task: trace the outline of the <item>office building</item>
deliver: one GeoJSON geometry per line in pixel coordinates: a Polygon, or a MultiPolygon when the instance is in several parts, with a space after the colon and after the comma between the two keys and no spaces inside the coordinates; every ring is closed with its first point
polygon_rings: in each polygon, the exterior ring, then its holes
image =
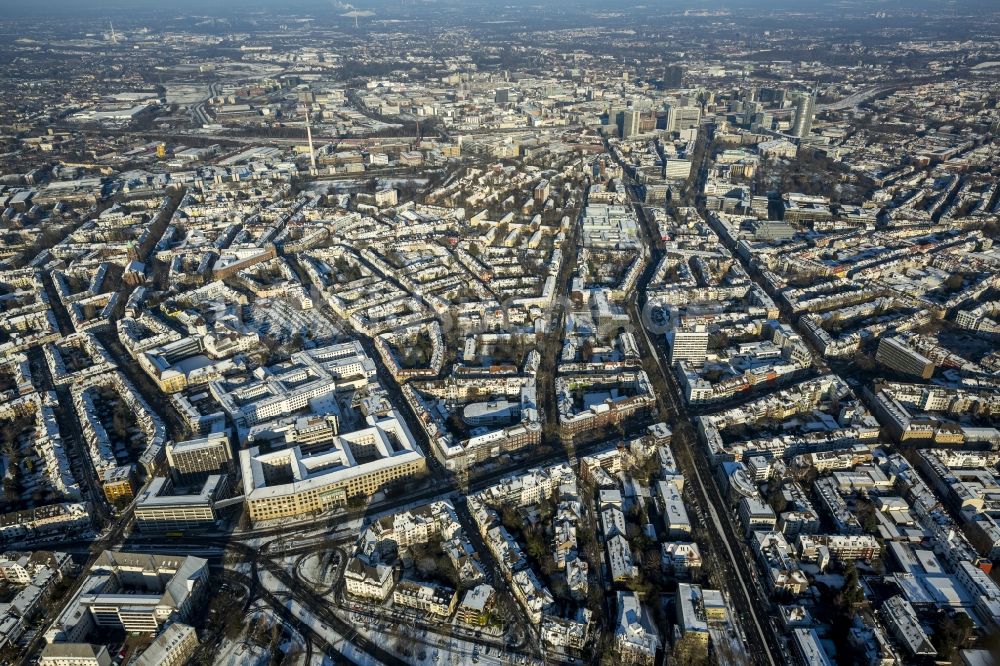
{"type": "Polygon", "coordinates": [[[684,159],[666,159],[664,162],[664,177],[668,179],[673,179],[682,180],[687,179],[690,175],[692,164],[690,160],[684,159]]]}
{"type": "Polygon", "coordinates": [[[298,445],[264,453],[259,446],[241,450],[240,457],[245,498],[250,518],[255,521],[302,516],[318,513],[337,505],[343,505],[354,496],[369,497],[396,480],[415,477],[425,471],[426,463],[405,423],[395,412],[380,420],[369,417],[369,427],[337,436],[327,447],[306,452],[298,445]]]}
{"type": "Polygon", "coordinates": [[[232,385],[226,381],[212,382],[209,387],[212,394],[237,427],[241,442],[246,440],[248,432],[254,426],[299,414],[308,408],[315,410],[314,405],[323,405],[322,414],[336,417],[337,408],[333,396],[337,391],[366,386],[374,380],[376,373],[374,362],[368,357],[359,343],[355,341],[315,348],[293,354],[288,362],[268,369],[266,376],[232,385]]]}
{"type": "Polygon", "coordinates": [[[690,636],[707,646],[709,639],[709,632],[701,586],[683,583],[679,583],[677,587],[676,600],[677,624],[683,636],[690,636]]]}
{"type": "Polygon", "coordinates": [[[794,237],[796,230],[786,220],[758,220],[751,225],[754,233],[754,239],[760,241],[770,241],[787,240],[794,237]]]}
{"type": "Polygon", "coordinates": [[[684,67],[680,65],[669,65],[664,68],[663,75],[663,84],[666,89],[677,89],[682,87],[684,72],[684,67]]]}
{"type": "Polygon", "coordinates": [[[738,513],[742,526],[747,534],[756,531],[769,531],[775,528],[777,518],[772,508],[758,496],[753,497],[745,497],[740,500],[738,507],[738,513]]]}
{"type": "Polygon", "coordinates": [[[200,487],[185,493],[175,493],[172,479],[165,477],[155,477],[139,496],[134,508],[136,527],[142,533],[169,532],[185,532],[215,528],[217,516],[215,506],[216,501],[223,496],[228,485],[228,477],[224,475],[210,475],[200,487]]]}
{"type": "Polygon", "coordinates": [[[492,400],[490,401],[470,403],[463,408],[462,419],[471,426],[475,427],[484,426],[507,425],[520,417],[521,403],[504,400],[492,400]]]}
{"type": "Polygon", "coordinates": [[[877,362],[891,369],[901,373],[928,379],[933,376],[935,366],[932,361],[907,345],[903,340],[897,337],[884,337],[880,341],[875,357],[877,362]]]}
{"type": "Polygon", "coordinates": [[[232,459],[229,438],[226,432],[215,432],[201,438],[179,442],[168,443],[166,447],[166,457],[171,470],[171,474],[177,484],[186,484],[201,483],[211,475],[225,474],[232,472],[232,459]]]}
{"type": "Polygon", "coordinates": [[[791,134],[797,137],[802,138],[808,137],[811,130],[815,110],[816,96],[814,91],[800,93],[795,97],[794,106],[795,110],[791,130],[791,134]]]}
{"type": "Polygon", "coordinates": [[[707,355],[709,336],[707,329],[704,325],[697,325],[687,330],[676,329],[668,333],[668,341],[670,352],[670,365],[682,360],[686,360],[696,364],[701,364],[705,362],[707,355]]]}
{"type": "Polygon", "coordinates": [[[623,119],[621,133],[622,138],[626,139],[639,134],[640,117],[641,115],[638,109],[631,108],[623,111],[623,119]]]}
{"type": "Polygon", "coordinates": [[[208,579],[208,564],[206,560],[191,556],[104,551],[94,562],[74,596],[62,610],[45,635],[47,642],[79,642],[92,631],[101,627],[123,629],[128,632],[152,633],[171,623],[188,619],[205,591],[208,579]]]}
{"type": "Polygon", "coordinates": [[[669,132],[677,132],[689,129],[698,129],[701,116],[701,111],[700,107],[694,106],[686,106],[670,104],[667,108],[666,130],[669,132]]]}

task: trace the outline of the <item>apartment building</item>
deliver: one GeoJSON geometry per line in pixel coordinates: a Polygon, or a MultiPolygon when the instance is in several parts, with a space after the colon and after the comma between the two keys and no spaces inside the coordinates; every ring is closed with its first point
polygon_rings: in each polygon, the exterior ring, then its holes
{"type": "Polygon", "coordinates": [[[457,602],[457,593],[453,589],[437,584],[407,580],[401,580],[394,589],[392,595],[394,604],[419,611],[443,620],[449,618],[453,612],[457,602]]]}
{"type": "Polygon", "coordinates": [[[614,647],[622,663],[637,666],[653,666],[660,639],[650,614],[634,593],[618,591],[617,596],[617,611],[618,623],[615,628],[614,647]]]}
{"type": "Polygon", "coordinates": [[[456,621],[471,626],[484,626],[488,620],[489,615],[496,601],[496,594],[494,589],[491,585],[483,583],[467,591],[456,609],[456,621]]]}
{"type": "Polygon", "coordinates": [[[108,501],[113,504],[117,501],[130,501],[134,498],[135,480],[135,465],[109,467],[103,471],[102,489],[108,501]]]}
{"type": "Polygon", "coordinates": [[[381,602],[388,598],[395,582],[394,572],[393,568],[380,563],[374,566],[369,565],[360,558],[352,557],[345,568],[344,574],[345,588],[347,594],[357,598],[372,599],[381,602]]]}

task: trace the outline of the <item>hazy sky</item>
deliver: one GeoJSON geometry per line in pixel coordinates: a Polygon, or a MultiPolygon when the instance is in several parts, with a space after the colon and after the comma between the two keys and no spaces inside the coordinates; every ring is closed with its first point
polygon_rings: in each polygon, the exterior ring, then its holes
{"type": "Polygon", "coordinates": [[[97,14],[106,9],[149,11],[165,10],[179,12],[205,13],[263,7],[282,9],[292,6],[297,9],[316,11],[345,11],[351,8],[382,10],[390,9],[397,10],[404,5],[411,8],[423,6],[430,10],[437,6],[447,5],[452,8],[467,5],[492,6],[512,6],[548,8],[559,7],[564,10],[583,9],[626,10],[630,6],[670,9],[751,9],[756,7],[766,11],[781,7],[792,9],[840,11],[846,8],[876,11],[881,9],[934,8],[950,11],[985,7],[1000,8],[994,0],[844,0],[832,2],[825,0],[640,0],[620,5],[601,0],[502,0],[498,2],[487,0],[350,0],[224,0],[114,0],[0,0],[0,7],[4,14],[27,12],[59,12],[70,10],[97,14]]]}
{"type": "Polygon", "coordinates": [[[451,15],[464,6],[473,14],[485,9],[517,7],[528,16],[534,7],[544,14],[559,11],[563,14],[626,11],[630,8],[646,12],[659,10],[675,12],[684,9],[729,9],[738,14],[753,14],[756,10],[769,15],[783,11],[791,14],[817,10],[830,15],[862,15],[881,10],[908,13],[919,10],[949,14],[961,14],[988,11],[1000,11],[998,0],[826,0],[632,0],[631,4],[610,2],[604,0],[451,0],[316,0],[0,0],[0,21],[5,16],[73,16],[98,18],[119,16],[141,20],[145,16],[210,15],[229,16],[258,12],[262,9],[274,9],[283,14],[310,14],[318,17],[339,15],[353,8],[372,11],[381,16],[391,13],[448,10],[451,15]]]}

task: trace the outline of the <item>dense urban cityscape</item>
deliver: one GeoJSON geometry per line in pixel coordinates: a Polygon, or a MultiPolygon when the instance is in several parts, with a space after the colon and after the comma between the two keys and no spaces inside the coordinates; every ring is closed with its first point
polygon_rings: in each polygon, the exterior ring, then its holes
{"type": "Polygon", "coordinates": [[[0,663],[54,666],[557,664],[694,665],[1000,665],[1000,426],[1000,7],[988,2],[705,3],[658,0],[643,5],[409,0],[172,3],[43,1],[5,9],[0,21],[0,412],[0,663]]]}

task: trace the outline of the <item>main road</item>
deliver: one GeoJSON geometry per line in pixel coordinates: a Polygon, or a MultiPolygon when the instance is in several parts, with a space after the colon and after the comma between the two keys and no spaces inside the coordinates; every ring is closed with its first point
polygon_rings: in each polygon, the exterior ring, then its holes
{"type": "MultiPolygon", "coordinates": [[[[754,664],[773,666],[785,662],[784,649],[777,637],[766,613],[771,604],[757,582],[757,573],[748,562],[730,517],[731,513],[714,480],[703,452],[698,445],[691,425],[692,421],[674,376],[664,365],[661,358],[665,350],[661,341],[651,339],[643,314],[650,281],[665,253],[658,240],[659,232],[648,218],[637,194],[637,186],[627,165],[622,164],[628,196],[641,223],[639,227],[649,248],[650,260],[631,295],[627,307],[643,351],[644,368],[654,383],[661,414],[675,426],[672,446],[683,475],[694,491],[691,495],[697,515],[710,518],[710,524],[705,526],[710,548],[717,559],[744,636],[748,637],[757,649],[748,651],[746,656],[754,664]]],[[[711,130],[704,126],[701,131],[702,155],[694,185],[697,192],[701,191],[710,158],[709,143],[711,130]]]]}

